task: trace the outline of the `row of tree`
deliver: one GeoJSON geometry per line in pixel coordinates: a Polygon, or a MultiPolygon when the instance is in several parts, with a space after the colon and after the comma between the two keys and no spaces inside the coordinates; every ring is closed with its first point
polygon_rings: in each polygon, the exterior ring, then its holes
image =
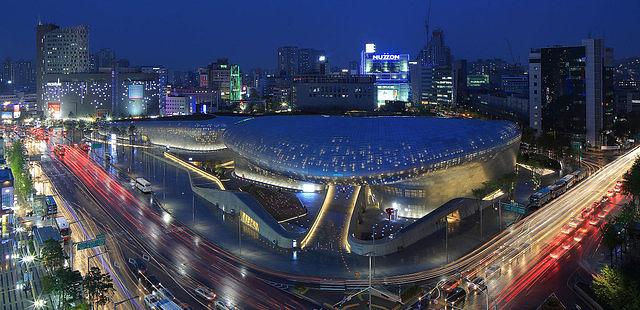
{"type": "Polygon", "coordinates": [[[640,262],[640,247],[638,243],[640,238],[635,230],[640,220],[640,215],[638,211],[638,200],[640,196],[640,158],[637,158],[629,172],[625,176],[622,186],[622,192],[632,197],[632,201],[624,206],[620,213],[607,222],[601,231],[603,243],[610,251],[610,266],[605,266],[594,278],[592,284],[593,291],[600,300],[614,309],[640,309],[640,262]]]}
{"type": "Polygon", "coordinates": [[[48,274],[42,280],[43,291],[53,297],[55,309],[67,309],[76,308],[80,309],[90,307],[94,308],[106,305],[115,291],[112,280],[108,274],[101,272],[100,268],[92,266],[83,278],[78,270],[72,270],[72,268],[63,266],[66,258],[65,254],[60,243],[51,239],[46,241],[41,250],[40,259],[48,274]]]}
{"type": "Polygon", "coordinates": [[[23,204],[26,202],[33,189],[33,184],[29,174],[26,156],[26,150],[23,143],[20,141],[14,141],[6,153],[6,159],[8,160],[14,179],[14,192],[17,197],[19,202],[23,204]]]}

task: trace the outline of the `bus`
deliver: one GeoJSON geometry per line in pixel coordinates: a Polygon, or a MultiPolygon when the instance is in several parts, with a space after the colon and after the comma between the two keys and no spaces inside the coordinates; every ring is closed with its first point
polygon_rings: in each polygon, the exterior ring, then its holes
{"type": "Polygon", "coordinates": [[[152,192],[151,187],[151,183],[146,180],[143,178],[136,178],[135,181],[135,185],[141,192],[146,193],[150,193],[152,192]]]}
{"type": "Polygon", "coordinates": [[[552,192],[550,188],[548,187],[544,187],[538,191],[533,194],[530,198],[530,202],[533,207],[540,207],[549,201],[552,197],[552,192]]]}
{"type": "Polygon", "coordinates": [[[65,218],[63,217],[58,217],[56,218],[55,219],[56,225],[59,231],[61,236],[62,236],[64,241],[67,242],[70,238],[71,232],[69,224],[65,218]]]}
{"type": "Polygon", "coordinates": [[[48,215],[52,215],[57,214],[58,210],[57,209],[57,204],[53,196],[49,195],[48,194],[45,198],[46,214],[48,215]]]}

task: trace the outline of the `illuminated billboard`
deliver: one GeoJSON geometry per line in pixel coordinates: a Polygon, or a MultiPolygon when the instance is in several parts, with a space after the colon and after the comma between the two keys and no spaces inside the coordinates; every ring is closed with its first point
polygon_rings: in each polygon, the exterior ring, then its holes
{"type": "Polygon", "coordinates": [[[129,98],[130,100],[135,99],[143,99],[144,97],[144,85],[140,84],[130,84],[128,88],[129,98]]]}
{"type": "Polygon", "coordinates": [[[21,116],[20,107],[18,104],[14,104],[13,107],[13,118],[19,118],[21,116]]]}
{"type": "Polygon", "coordinates": [[[48,117],[57,119],[61,118],[61,103],[59,102],[48,102],[47,105],[47,111],[48,117]]]}
{"type": "Polygon", "coordinates": [[[376,85],[377,91],[377,101],[378,107],[383,105],[388,101],[408,101],[409,97],[410,88],[408,84],[393,84],[389,85],[376,85]]]}

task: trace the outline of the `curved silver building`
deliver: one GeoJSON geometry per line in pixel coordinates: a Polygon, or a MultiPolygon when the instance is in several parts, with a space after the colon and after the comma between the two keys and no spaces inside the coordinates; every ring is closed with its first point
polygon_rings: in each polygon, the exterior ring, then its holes
{"type": "Polygon", "coordinates": [[[471,191],[486,181],[513,171],[520,140],[520,131],[515,124],[504,121],[489,121],[473,119],[392,116],[368,117],[325,116],[266,116],[247,119],[230,126],[224,134],[225,145],[242,159],[236,162],[236,175],[246,179],[300,190],[306,188],[317,190],[322,183],[370,185],[373,193],[383,202],[385,197],[402,197],[401,201],[386,201],[396,205],[400,216],[417,218],[422,217],[453,198],[471,196],[471,191]]]}
{"type": "Polygon", "coordinates": [[[161,119],[153,120],[138,120],[111,122],[109,125],[111,129],[116,128],[125,136],[130,125],[133,125],[137,135],[141,136],[143,140],[151,142],[153,144],[165,146],[175,149],[200,152],[206,152],[220,150],[226,148],[222,140],[222,134],[231,124],[245,119],[245,117],[227,116],[212,116],[212,118],[204,120],[189,119],[175,120],[165,120],[161,119]]]}

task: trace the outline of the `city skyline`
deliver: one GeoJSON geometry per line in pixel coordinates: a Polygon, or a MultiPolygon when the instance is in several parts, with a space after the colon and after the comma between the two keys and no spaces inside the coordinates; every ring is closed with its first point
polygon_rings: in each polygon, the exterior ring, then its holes
{"type": "MultiPolygon", "coordinates": [[[[191,69],[213,61],[220,57],[228,57],[245,68],[276,68],[275,50],[282,46],[300,46],[325,50],[331,65],[346,66],[349,61],[356,60],[365,43],[370,42],[377,43],[381,51],[409,53],[413,59],[425,44],[426,34],[424,26],[428,1],[404,1],[400,4],[383,1],[345,3],[337,10],[338,2],[332,1],[311,4],[282,1],[277,3],[230,3],[216,4],[197,3],[183,9],[163,10],[164,6],[146,6],[140,3],[126,4],[122,2],[66,4],[38,2],[11,3],[8,9],[17,13],[7,16],[1,23],[7,25],[0,28],[0,40],[13,43],[5,48],[0,56],[16,59],[34,59],[33,34],[38,20],[66,26],[84,24],[90,27],[89,45],[91,53],[103,48],[113,48],[119,57],[126,58],[139,65],[163,65],[172,69],[191,69]],[[372,21],[385,19],[388,11],[376,9],[382,6],[394,6],[399,18],[389,18],[386,23],[372,21]],[[228,13],[216,14],[216,8],[224,8],[228,13]],[[260,29],[269,36],[260,35],[252,29],[260,29]],[[149,25],[158,20],[165,23],[149,25]]],[[[525,64],[530,47],[561,45],[579,45],[582,38],[593,37],[604,38],[607,45],[614,48],[615,58],[634,57],[640,45],[632,39],[631,31],[613,31],[604,29],[638,29],[640,22],[631,16],[640,9],[640,3],[629,1],[607,4],[596,1],[555,3],[548,1],[540,3],[491,3],[469,2],[450,4],[435,1],[431,5],[430,30],[440,28],[444,30],[446,41],[456,59],[500,58],[525,64]]]]}

